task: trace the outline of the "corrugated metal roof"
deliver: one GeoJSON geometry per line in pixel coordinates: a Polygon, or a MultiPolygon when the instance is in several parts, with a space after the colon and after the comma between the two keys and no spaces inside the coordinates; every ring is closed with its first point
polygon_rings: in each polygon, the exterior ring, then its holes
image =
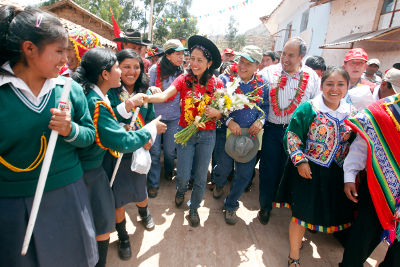
{"type": "Polygon", "coordinates": [[[348,44],[361,41],[365,41],[378,38],[384,34],[394,31],[400,30],[400,26],[396,26],[398,27],[394,27],[375,31],[372,31],[360,33],[356,33],[345,36],[334,41],[323,45],[319,47],[321,48],[325,48],[348,44]]]}

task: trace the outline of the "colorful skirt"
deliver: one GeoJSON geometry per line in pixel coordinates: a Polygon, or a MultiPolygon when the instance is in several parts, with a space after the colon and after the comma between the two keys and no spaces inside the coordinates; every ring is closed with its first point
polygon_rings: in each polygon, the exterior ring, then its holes
{"type": "Polygon", "coordinates": [[[321,232],[331,233],[343,230],[351,226],[354,216],[355,204],[348,199],[344,192],[344,178],[343,169],[333,162],[329,168],[323,167],[312,162],[309,162],[312,174],[312,179],[306,179],[300,176],[296,168],[290,160],[286,164],[283,177],[278,189],[274,205],[276,207],[286,207],[292,209],[292,221],[309,229],[321,232]]]}

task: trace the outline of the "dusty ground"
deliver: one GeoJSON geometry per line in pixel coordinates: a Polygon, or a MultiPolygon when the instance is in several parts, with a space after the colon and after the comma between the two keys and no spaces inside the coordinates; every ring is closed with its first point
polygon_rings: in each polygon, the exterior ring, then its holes
{"type": "MultiPolygon", "coordinates": [[[[290,218],[290,211],[286,209],[273,209],[269,225],[261,225],[257,218],[258,204],[258,177],[256,177],[251,191],[243,195],[240,200],[240,207],[237,213],[239,217],[238,224],[231,226],[226,224],[222,213],[223,199],[215,200],[212,196],[212,192],[207,189],[202,206],[199,210],[201,225],[195,229],[189,226],[187,219],[188,210],[187,206],[176,208],[174,203],[175,185],[174,181],[169,182],[162,179],[158,197],[150,200],[150,209],[156,225],[155,229],[151,232],[145,231],[139,220],[137,209],[134,204],[128,204],[127,209],[127,226],[131,241],[133,257],[128,261],[122,261],[118,258],[117,249],[117,232],[112,233],[108,255],[107,266],[119,267],[134,266],[220,266],[287,266],[288,246],[288,225],[290,218]]],[[[342,257],[343,249],[339,243],[331,235],[319,233],[313,234],[307,232],[301,253],[301,260],[302,266],[337,266],[342,257]]],[[[377,266],[386,252],[386,245],[381,244],[364,266],[377,266]]],[[[185,201],[189,199],[191,191],[185,195],[185,201]]],[[[230,187],[225,186],[225,197],[230,187]]]]}

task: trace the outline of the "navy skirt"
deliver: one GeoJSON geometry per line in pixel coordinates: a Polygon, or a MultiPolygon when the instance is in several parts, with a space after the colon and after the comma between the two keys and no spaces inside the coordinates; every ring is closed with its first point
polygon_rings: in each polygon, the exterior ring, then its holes
{"type": "Polygon", "coordinates": [[[21,256],[21,250],[33,201],[33,197],[0,198],[0,266],[14,267],[49,266],[67,267],[74,266],[84,267],[93,266],[97,263],[98,259],[97,245],[96,241],[91,209],[87,195],[87,191],[82,178],[77,181],[64,187],[44,192],[41,202],[29,248],[26,256],[21,256]]]}
{"type": "MultiPolygon", "coordinates": [[[[122,159],[117,173],[113,185],[112,190],[114,194],[115,204],[115,208],[119,208],[124,206],[129,203],[133,202],[135,203],[144,201],[148,197],[147,192],[147,177],[145,174],[141,174],[131,171],[132,154],[130,153],[124,155],[122,159]]],[[[117,159],[108,153],[104,158],[103,166],[107,173],[107,174],[111,180],[112,175],[117,159]]]]}
{"type": "Polygon", "coordinates": [[[103,234],[108,233],[113,231],[115,227],[115,206],[113,194],[109,184],[109,181],[107,175],[102,166],[98,167],[98,168],[90,170],[84,172],[83,178],[87,189],[93,215],[94,224],[95,226],[96,236],[103,234]]]}

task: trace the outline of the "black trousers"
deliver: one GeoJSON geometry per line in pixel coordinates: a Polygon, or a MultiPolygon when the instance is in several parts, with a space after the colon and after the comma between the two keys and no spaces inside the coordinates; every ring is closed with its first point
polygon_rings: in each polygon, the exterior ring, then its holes
{"type": "MultiPolygon", "coordinates": [[[[358,191],[359,199],[358,217],[353,225],[348,239],[345,248],[342,263],[338,266],[345,267],[363,267],[364,263],[377,246],[380,244],[383,231],[383,229],[380,223],[373,204],[369,191],[366,179],[363,179],[358,191]]],[[[383,262],[378,266],[383,267],[400,267],[400,243],[396,240],[389,248],[383,262]]]]}

